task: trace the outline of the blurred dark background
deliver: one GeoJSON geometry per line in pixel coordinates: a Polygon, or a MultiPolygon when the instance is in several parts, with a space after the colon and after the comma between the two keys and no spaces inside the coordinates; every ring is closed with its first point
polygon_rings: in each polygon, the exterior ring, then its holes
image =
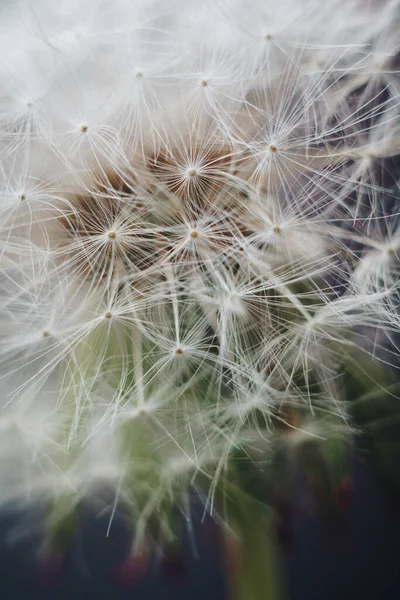
{"type": "MultiPolygon", "coordinates": [[[[352,473],[353,484],[344,518],[340,523],[321,521],[311,509],[309,491],[300,483],[293,499],[293,517],[284,546],[284,578],[288,600],[345,600],[349,599],[378,600],[400,599],[400,505],[393,496],[387,496],[372,470],[359,455],[353,460],[352,473]]],[[[193,535],[184,536],[180,554],[172,563],[164,565],[156,556],[149,566],[147,573],[133,585],[115,581],[115,568],[122,562],[128,538],[123,525],[116,520],[107,539],[106,534],[108,521],[83,514],[79,537],[74,542],[63,567],[53,578],[41,576],[35,558],[35,540],[19,543],[9,548],[3,540],[0,556],[1,586],[0,598],[17,600],[24,598],[57,599],[64,600],[75,598],[124,600],[129,598],[142,599],[222,599],[226,597],[223,565],[218,531],[209,518],[201,524],[202,510],[194,506],[193,535]]],[[[3,517],[1,527],[4,541],[19,517],[3,517]]]]}

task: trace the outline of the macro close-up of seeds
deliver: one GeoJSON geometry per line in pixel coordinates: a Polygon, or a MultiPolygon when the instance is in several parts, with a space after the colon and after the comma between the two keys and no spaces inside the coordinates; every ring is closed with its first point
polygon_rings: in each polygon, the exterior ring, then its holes
{"type": "Polygon", "coordinates": [[[263,0],[85,0],[4,0],[0,4],[0,364],[0,505],[25,515],[9,533],[11,547],[35,539],[34,561],[43,566],[63,561],[79,532],[83,507],[107,519],[106,538],[122,518],[128,541],[119,574],[176,556],[183,530],[192,532],[192,507],[216,524],[230,595],[244,600],[282,597],[280,536],[289,505],[295,504],[298,473],[314,500],[313,509],[324,521],[340,522],[352,485],[351,456],[360,451],[395,498],[400,493],[399,452],[391,426],[399,419],[400,228],[400,0],[263,0]]]}

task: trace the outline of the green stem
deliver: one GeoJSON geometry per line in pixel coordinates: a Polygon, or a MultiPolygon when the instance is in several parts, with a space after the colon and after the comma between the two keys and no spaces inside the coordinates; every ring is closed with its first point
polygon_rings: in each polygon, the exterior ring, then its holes
{"type": "Polygon", "coordinates": [[[280,572],[280,550],[275,535],[270,508],[237,489],[230,491],[229,505],[225,504],[229,527],[233,532],[237,541],[238,551],[240,557],[236,565],[230,565],[228,574],[231,600],[276,600],[281,597],[282,591],[280,572]]]}
{"type": "Polygon", "coordinates": [[[278,554],[270,525],[265,517],[261,522],[250,515],[242,525],[240,529],[240,543],[242,558],[237,570],[232,576],[232,600],[274,600],[279,598],[279,587],[277,575],[278,569],[278,554]]]}

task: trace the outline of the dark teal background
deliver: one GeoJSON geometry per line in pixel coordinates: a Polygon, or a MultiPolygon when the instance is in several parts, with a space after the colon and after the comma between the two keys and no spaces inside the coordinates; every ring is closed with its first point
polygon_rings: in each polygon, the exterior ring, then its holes
{"type": "MultiPolygon", "coordinates": [[[[306,507],[310,504],[307,490],[299,483],[293,500],[294,512],[291,543],[285,550],[286,570],[285,577],[289,600],[397,600],[400,596],[400,504],[393,497],[389,500],[383,494],[375,478],[361,459],[355,458],[353,468],[354,492],[351,498],[348,516],[341,525],[323,523],[306,507]]],[[[45,585],[39,582],[33,555],[33,544],[22,544],[10,549],[3,544],[0,552],[1,600],[37,599],[50,600],[96,599],[123,600],[130,598],[148,600],[209,600],[225,598],[223,575],[218,550],[218,535],[210,521],[200,525],[201,510],[194,508],[195,539],[198,545],[198,557],[194,556],[193,548],[188,537],[182,541],[182,561],[166,574],[161,572],[158,560],[154,560],[149,574],[138,584],[126,589],[113,583],[113,570],[122,558],[127,538],[123,526],[115,522],[109,538],[105,539],[106,521],[96,521],[88,514],[83,514],[79,537],[72,547],[64,569],[56,582],[45,585]]],[[[14,517],[3,517],[2,526],[3,538],[12,525],[14,517]]]]}

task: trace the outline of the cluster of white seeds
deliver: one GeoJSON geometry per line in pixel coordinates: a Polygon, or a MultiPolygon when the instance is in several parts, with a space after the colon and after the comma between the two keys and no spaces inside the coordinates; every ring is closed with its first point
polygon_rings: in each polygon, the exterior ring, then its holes
{"type": "Polygon", "coordinates": [[[261,466],[269,461],[275,438],[291,447],[310,436],[320,439],[351,430],[341,376],[346,353],[395,363],[400,254],[399,200],[400,108],[400,4],[398,0],[263,0],[84,0],[23,0],[2,3],[0,18],[0,360],[0,503],[46,501],[64,516],[100,482],[113,485],[116,497],[128,505],[143,540],[153,514],[160,514],[161,530],[168,536],[168,504],[182,504],[189,486],[202,488],[212,507],[218,487],[239,452],[261,466]]]}

